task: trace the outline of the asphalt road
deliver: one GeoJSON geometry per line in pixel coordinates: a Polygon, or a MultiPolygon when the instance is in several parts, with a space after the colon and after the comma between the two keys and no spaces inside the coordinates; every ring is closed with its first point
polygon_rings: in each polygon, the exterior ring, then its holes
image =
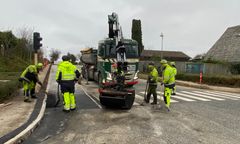
{"type": "MultiPolygon", "coordinates": [[[[240,140],[240,95],[185,87],[177,87],[177,96],[172,97],[171,111],[167,112],[164,108],[161,96],[162,91],[160,85],[158,88],[159,98],[159,103],[162,107],[149,105],[145,106],[139,106],[143,99],[143,94],[145,87],[145,81],[141,80],[136,87],[136,97],[135,102],[131,110],[127,111],[126,110],[108,109],[103,108],[99,105],[97,89],[97,85],[91,81],[87,86],[84,81],[82,86],[76,85],[76,97],[78,109],[74,112],[66,113],[62,112],[62,107],[52,107],[47,109],[43,120],[40,125],[24,143],[28,144],[39,143],[53,144],[66,143],[80,144],[84,143],[89,144],[143,144],[149,143],[154,144],[173,144],[177,143],[186,144],[192,143],[217,144],[238,144],[240,140]],[[83,90],[87,92],[86,94],[83,90]]],[[[50,77],[49,86],[49,93],[56,95],[57,86],[55,82],[55,67],[53,67],[50,77]]]]}

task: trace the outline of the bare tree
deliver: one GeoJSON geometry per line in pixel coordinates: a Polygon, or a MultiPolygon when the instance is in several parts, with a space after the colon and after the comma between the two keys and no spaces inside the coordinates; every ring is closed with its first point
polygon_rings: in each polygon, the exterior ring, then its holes
{"type": "Polygon", "coordinates": [[[27,54],[28,56],[26,57],[29,57],[30,61],[31,62],[33,54],[32,55],[33,51],[33,36],[34,28],[31,28],[26,26],[21,28],[20,27],[17,31],[18,38],[19,36],[20,38],[20,39],[24,40],[26,44],[24,45],[26,45],[25,49],[20,49],[20,52],[23,54],[21,55],[25,55],[27,54]],[[26,54],[24,54],[25,52],[26,54]]]}
{"type": "Polygon", "coordinates": [[[58,60],[61,53],[59,50],[53,49],[52,49],[50,53],[50,56],[51,60],[50,60],[53,64],[55,60],[56,62],[58,60]]]}

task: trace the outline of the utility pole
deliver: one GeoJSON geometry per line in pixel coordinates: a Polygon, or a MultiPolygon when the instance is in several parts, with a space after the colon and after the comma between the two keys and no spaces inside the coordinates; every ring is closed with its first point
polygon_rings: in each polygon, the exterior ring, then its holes
{"type": "Polygon", "coordinates": [[[162,32],[160,36],[162,40],[161,43],[161,61],[163,58],[163,38],[164,36],[162,32]]]}

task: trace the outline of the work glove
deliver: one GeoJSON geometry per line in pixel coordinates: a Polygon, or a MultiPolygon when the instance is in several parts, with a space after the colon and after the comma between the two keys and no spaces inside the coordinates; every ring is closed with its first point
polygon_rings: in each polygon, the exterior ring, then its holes
{"type": "Polygon", "coordinates": [[[20,77],[18,80],[19,82],[23,82],[23,78],[20,77]]]}
{"type": "Polygon", "coordinates": [[[149,82],[152,78],[152,76],[148,76],[148,77],[149,82]]]}
{"type": "Polygon", "coordinates": [[[24,77],[20,77],[18,80],[21,82],[26,81],[24,82],[30,83],[30,79],[29,81],[28,79],[24,77]]]}
{"type": "Polygon", "coordinates": [[[152,78],[154,78],[152,76],[148,76],[148,82],[152,83],[150,82],[152,82],[152,78]]]}

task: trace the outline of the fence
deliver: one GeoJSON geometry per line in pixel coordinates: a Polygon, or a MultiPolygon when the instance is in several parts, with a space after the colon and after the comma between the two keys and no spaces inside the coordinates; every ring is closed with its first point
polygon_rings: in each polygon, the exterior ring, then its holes
{"type": "MultiPolygon", "coordinates": [[[[230,66],[225,64],[217,64],[205,63],[187,62],[176,62],[176,67],[178,71],[178,73],[182,73],[199,74],[201,72],[206,75],[231,75],[230,68],[230,66]]],[[[139,66],[139,71],[142,72],[147,72],[147,65],[151,62],[153,62],[158,70],[159,72],[160,70],[160,62],[155,61],[140,61],[139,66]]]]}

